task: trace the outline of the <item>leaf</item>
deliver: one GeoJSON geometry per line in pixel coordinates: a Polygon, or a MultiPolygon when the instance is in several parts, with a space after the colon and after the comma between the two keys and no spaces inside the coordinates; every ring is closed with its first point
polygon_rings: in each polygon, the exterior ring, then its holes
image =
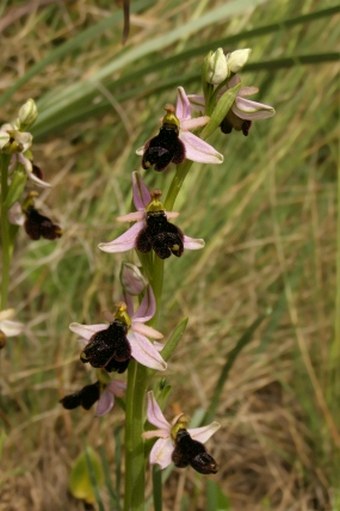
{"type": "Polygon", "coordinates": [[[211,421],[214,417],[220,400],[224,385],[228,378],[230,371],[234,364],[238,356],[241,352],[252,340],[256,331],[266,316],[267,316],[272,312],[268,311],[266,315],[261,315],[252,323],[238,340],[235,346],[228,354],[224,365],[222,369],[214,390],[210,405],[201,424],[205,424],[211,421]]]}
{"type": "Polygon", "coordinates": [[[206,497],[207,505],[207,511],[227,511],[231,509],[230,500],[225,496],[220,487],[215,481],[209,479],[207,482],[207,499],[206,497]]]}
{"type": "Polygon", "coordinates": [[[172,333],[166,344],[161,352],[163,359],[167,361],[170,357],[176,348],[184,333],[187,326],[188,320],[188,318],[184,318],[184,319],[180,321],[180,322],[172,333]]]}
{"type": "Polygon", "coordinates": [[[70,476],[69,485],[69,489],[71,493],[76,499],[83,500],[89,504],[95,504],[97,500],[96,498],[99,487],[103,486],[104,480],[104,474],[100,458],[92,448],[86,447],[83,453],[81,453],[74,463],[70,476]]]}

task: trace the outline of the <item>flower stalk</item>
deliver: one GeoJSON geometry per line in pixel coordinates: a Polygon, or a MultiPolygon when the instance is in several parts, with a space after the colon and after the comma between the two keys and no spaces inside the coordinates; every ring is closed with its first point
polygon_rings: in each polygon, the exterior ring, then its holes
{"type": "Polygon", "coordinates": [[[8,217],[7,212],[6,201],[8,190],[8,165],[11,157],[5,154],[0,154],[0,161],[1,185],[1,234],[2,268],[1,297],[1,310],[6,309],[8,298],[9,276],[11,259],[11,243],[10,238],[8,217]]]}

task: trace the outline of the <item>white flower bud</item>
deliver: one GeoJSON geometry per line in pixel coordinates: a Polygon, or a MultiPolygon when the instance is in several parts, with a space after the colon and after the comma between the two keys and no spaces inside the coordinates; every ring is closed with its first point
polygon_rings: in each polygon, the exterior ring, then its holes
{"type": "Polygon", "coordinates": [[[128,294],[133,295],[138,295],[143,292],[148,283],[146,279],[141,272],[139,268],[135,265],[127,262],[123,262],[121,271],[120,276],[121,283],[124,289],[128,294]]]}
{"type": "Polygon", "coordinates": [[[38,112],[36,104],[34,100],[32,99],[28,99],[24,105],[20,108],[18,116],[18,123],[21,130],[24,129],[31,127],[34,123],[38,115],[38,112]]]}
{"type": "Polygon", "coordinates": [[[252,50],[248,48],[247,49],[243,49],[234,51],[226,56],[227,64],[229,68],[229,72],[236,73],[241,70],[246,63],[249,57],[252,50]]]}
{"type": "Polygon", "coordinates": [[[215,52],[211,51],[209,53],[205,59],[205,77],[207,82],[214,85],[218,85],[224,81],[229,75],[227,60],[222,48],[218,48],[215,52]]]}

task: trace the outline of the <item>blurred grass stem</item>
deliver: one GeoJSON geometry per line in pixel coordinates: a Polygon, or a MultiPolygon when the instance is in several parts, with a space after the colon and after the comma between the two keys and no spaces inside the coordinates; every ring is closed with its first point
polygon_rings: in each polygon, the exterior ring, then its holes
{"type": "Polygon", "coordinates": [[[8,166],[10,158],[8,155],[1,155],[0,160],[1,184],[1,240],[2,262],[1,300],[1,310],[6,309],[8,298],[9,276],[11,256],[11,246],[9,232],[9,225],[7,213],[7,208],[5,204],[8,191],[8,166]]]}

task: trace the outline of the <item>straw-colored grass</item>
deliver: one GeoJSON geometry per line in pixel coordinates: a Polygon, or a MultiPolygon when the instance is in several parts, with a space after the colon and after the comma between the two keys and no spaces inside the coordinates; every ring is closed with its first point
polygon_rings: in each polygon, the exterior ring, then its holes
{"type": "MultiPolygon", "coordinates": [[[[130,208],[130,172],[140,164],[134,150],[155,132],[165,103],[173,102],[182,77],[191,93],[199,90],[200,67],[205,50],[181,61],[182,52],[232,35],[274,23],[279,25],[270,33],[247,36],[225,48],[253,47],[251,63],[334,51],[339,31],[339,17],[334,13],[291,26],[281,21],[334,6],[335,2],[302,1],[210,1],[132,2],[140,10],[132,13],[130,35],[125,49],[121,45],[122,20],[115,3],[78,0],[71,2],[32,2],[4,5],[0,26],[2,55],[0,93],[7,94],[14,83],[37,66],[41,67],[2,104],[0,120],[5,122],[29,96],[39,101],[41,116],[35,128],[34,156],[54,188],[40,194],[44,207],[64,228],[64,236],[56,242],[31,242],[20,232],[12,269],[10,303],[27,326],[26,335],[10,342],[0,355],[1,371],[0,419],[6,434],[1,460],[0,487],[0,511],[52,511],[85,509],[66,492],[71,465],[86,444],[104,453],[112,469],[107,475],[115,485],[115,433],[123,424],[123,413],[116,407],[108,417],[96,419],[91,411],[65,412],[58,403],[59,398],[91,381],[91,371],[79,362],[79,346],[67,327],[71,321],[98,322],[120,297],[118,274],[123,257],[99,253],[96,247],[99,241],[109,241],[121,228],[113,219],[130,208]],[[63,51],[63,45],[84,36],[78,47],[63,51]],[[132,73],[150,66],[150,71],[135,78],[132,73]],[[160,64],[175,55],[179,58],[167,67],[160,64]],[[118,16],[111,24],[101,25],[112,13],[118,16]],[[99,24],[93,37],[86,31],[99,24]]],[[[188,414],[207,409],[217,380],[227,356],[250,324],[264,313],[266,317],[245,350],[238,357],[225,384],[216,415],[223,427],[208,444],[221,467],[215,478],[234,511],[336,511],[340,497],[338,492],[339,396],[337,369],[339,365],[339,305],[340,286],[336,284],[337,267],[337,118],[335,104],[338,64],[325,57],[325,61],[307,65],[297,59],[291,68],[263,67],[243,73],[247,84],[260,86],[262,100],[275,106],[278,114],[271,120],[255,123],[247,139],[237,132],[210,140],[226,155],[223,166],[194,166],[175,206],[181,212],[180,225],[190,235],[206,238],[206,249],[167,261],[161,331],[170,333],[184,316],[189,316],[189,326],[169,365],[166,377],[173,390],[166,413],[169,417],[180,408],[188,414]]],[[[164,511],[210,511],[206,479],[188,470],[172,472],[164,488],[164,511]]],[[[171,169],[164,178],[149,171],[145,177],[149,185],[166,188],[172,177],[171,169]]],[[[101,492],[106,511],[113,509],[107,486],[101,492]]]]}

